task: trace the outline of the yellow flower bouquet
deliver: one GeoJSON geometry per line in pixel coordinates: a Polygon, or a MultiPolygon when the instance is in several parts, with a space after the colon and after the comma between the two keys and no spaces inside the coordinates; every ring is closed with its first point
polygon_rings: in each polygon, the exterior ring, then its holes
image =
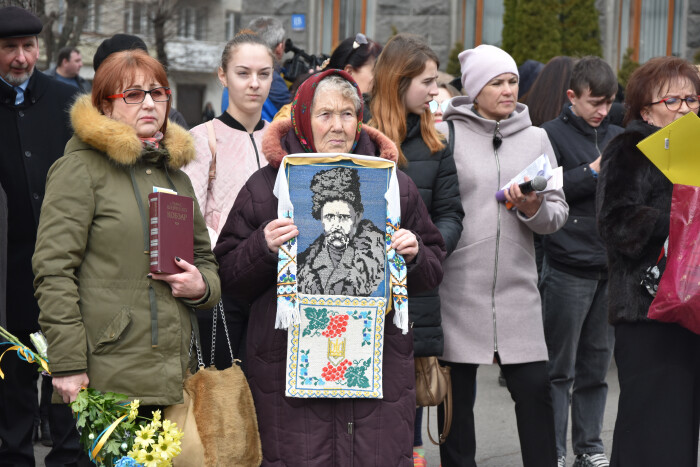
{"type": "MultiPolygon", "coordinates": [[[[161,418],[160,410],[153,411],[151,419],[138,414],[139,400],[128,401],[127,395],[110,392],[101,392],[91,388],[82,388],[70,406],[77,420],[76,425],[79,432],[81,445],[85,448],[91,460],[99,466],[112,467],[164,467],[172,465],[172,459],[181,453],[181,439],[183,434],[173,422],[161,418]]],[[[31,340],[36,350],[31,350],[0,325],[0,344],[11,344],[0,356],[1,361],[6,352],[15,350],[19,358],[30,363],[37,363],[40,371],[50,374],[46,339],[40,332],[32,334],[31,340]]],[[[0,369],[0,378],[6,377],[0,369]]]]}

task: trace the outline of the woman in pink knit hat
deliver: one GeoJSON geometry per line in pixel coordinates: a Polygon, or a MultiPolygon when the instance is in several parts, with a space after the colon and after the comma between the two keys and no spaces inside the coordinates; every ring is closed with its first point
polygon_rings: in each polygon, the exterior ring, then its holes
{"type": "MultiPolygon", "coordinates": [[[[546,363],[548,355],[544,335],[532,233],[549,234],[563,226],[568,216],[568,207],[561,189],[544,194],[522,192],[516,183],[504,192],[508,203],[499,202],[494,194],[543,153],[552,166],[557,166],[553,150],[545,131],[532,126],[527,107],[517,102],[519,77],[516,63],[509,54],[494,46],[481,45],[460,54],[463,86],[468,96],[453,98],[442,119],[454,123],[454,155],[465,216],[462,235],[453,253],[443,262],[444,278],[440,290],[442,321],[445,344],[442,359],[451,369],[454,398],[452,428],[440,450],[443,467],[475,466],[476,447],[473,408],[476,373],[479,365],[496,363],[500,365],[514,402],[524,467],[556,467],[557,463],[552,402],[546,363]]],[[[439,427],[444,422],[439,411],[439,427]]]]}

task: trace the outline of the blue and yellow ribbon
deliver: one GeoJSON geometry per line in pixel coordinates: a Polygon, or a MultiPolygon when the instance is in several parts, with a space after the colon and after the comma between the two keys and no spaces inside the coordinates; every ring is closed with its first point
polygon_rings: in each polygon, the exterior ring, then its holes
{"type": "MultiPolygon", "coordinates": [[[[48,361],[39,356],[26,346],[22,345],[13,345],[6,349],[0,356],[0,362],[4,355],[9,351],[16,350],[17,354],[20,359],[25,361],[29,363],[39,363],[44,370],[50,375],[48,361]]],[[[0,378],[4,379],[4,373],[0,369],[0,378]]],[[[0,344],[0,345],[7,344],[13,344],[10,342],[4,342],[0,344]]]]}
{"type": "Polygon", "coordinates": [[[100,434],[95,440],[92,446],[91,450],[89,454],[91,460],[100,460],[97,455],[106,443],[113,432],[117,427],[124,419],[128,417],[127,413],[116,420],[108,427],[104,430],[100,434]]]}

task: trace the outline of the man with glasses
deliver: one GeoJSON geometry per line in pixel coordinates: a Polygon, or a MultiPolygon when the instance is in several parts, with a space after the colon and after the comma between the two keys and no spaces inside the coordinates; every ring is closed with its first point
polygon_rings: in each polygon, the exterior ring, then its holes
{"type": "MultiPolygon", "coordinates": [[[[8,220],[6,313],[7,329],[31,348],[29,334],[38,330],[39,307],[34,297],[32,264],[31,263],[48,170],[55,160],[63,154],[64,147],[72,134],[67,113],[77,89],[48,77],[35,68],[39,53],[38,35],[42,29],[42,24],[38,17],[24,9],[11,6],[0,9],[0,139],[2,146],[0,153],[0,183],[7,195],[8,220]]],[[[0,380],[0,466],[35,466],[32,440],[35,429],[35,417],[38,413],[37,369],[13,355],[7,355],[2,361],[2,369],[6,377],[0,380]]],[[[53,446],[45,461],[46,466],[78,465],[79,459],[87,459],[79,445],[74,420],[68,405],[51,405],[47,411],[53,446]]]]}
{"type": "Polygon", "coordinates": [[[560,467],[565,466],[568,413],[571,405],[572,441],[576,467],[608,467],[608,463],[600,436],[607,393],[606,376],[613,348],[613,332],[607,320],[607,261],[606,252],[596,227],[595,196],[602,151],[607,143],[624,129],[609,123],[608,114],[617,89],[617,81],[611,67],[598,57],[584,57],[574,65],[567,95],[570,101],[556,119],[543,124],[554,149],[557,161],[564,171],[564,191],[569,208],[569,218],[562,229],[543,238],[544,258],[540,283],[545,335],[549,356],[548,369],[552,388],[557,453],[560,467]]]}

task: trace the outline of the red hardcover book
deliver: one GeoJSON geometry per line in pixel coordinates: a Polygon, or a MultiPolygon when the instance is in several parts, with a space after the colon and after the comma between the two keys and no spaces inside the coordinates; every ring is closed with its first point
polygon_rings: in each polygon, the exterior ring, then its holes
{"type": "Polygon", "coordinates": [[[179,257],[193,265],[193,210],[194,206],[193,199],[189,197],[162,192],[149,193],[150,229],[150,271],[157,273],[179,273],[183,271],[177,264],[175,257],[179,257]]]}

